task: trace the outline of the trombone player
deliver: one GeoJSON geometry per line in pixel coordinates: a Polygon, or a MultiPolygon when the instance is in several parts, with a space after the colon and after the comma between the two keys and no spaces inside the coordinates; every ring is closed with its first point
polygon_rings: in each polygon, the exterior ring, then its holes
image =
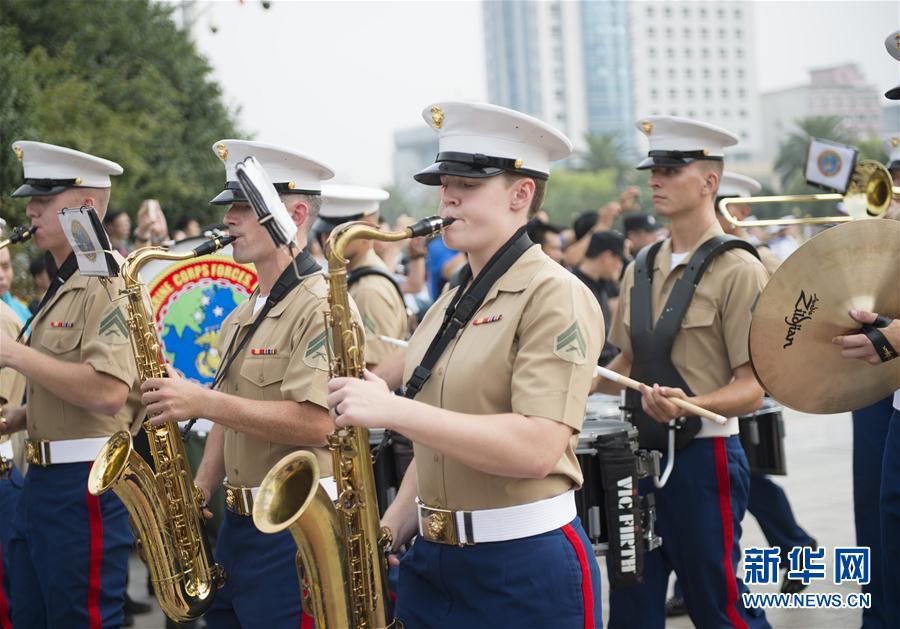
{"type": "Polygon", "coordinates": [[[142,387],[143,399],[153,424],[202,416],[214,422],[195,481],[206,500],[225,480],[226,512],[215,550],[216,562],[225,568],[226,580],[205,617],[209,628],[238,627],[297,628],[302,622],[301,598],[295,562],[296,546],[289,532],[269,536],[255,528],[251,515],[256,490],[271,467],[288,453],[303,447],[317,456],[326,490],[334,494],[331,455],[324,446],[333,426],[326,404],[329,373],[323,312],[326,307],[326,283],[318,266],[307,252],[306,227],[320,208],[321,182],[334,174],[324,163],[295,151],[256,142],[221,140],[212,147],[226,168],[226,188],[210,202],[228,207],[223,218],[232,242],[234,261],[255,264],[259,280],[258,289],[223,321],[219,338],[220,368],[211,390],[179,377],[147,380],[142,387]],[[300,228],[293,244],[302,251],[295,260],[285,248],[277,247],[238,184],[235,165],[250,155],[257,158],[272,179],[292,221],[300,228]]]}
{"type": "Polygon", "coordinates": [[[92,496],[85,490],[90,465],[110,435],[130,428],[136,409],[126,402],[137,377],[122,306],[108,297],[122,287],[120,279],[105,287],[98,279],[81,275],[57,213],[66,207],[93,206],[102,219],[110,198],[111,176],[122,174],[122,168],[114,162],[68,148],[38,142],[18,141],[12,147],[24,166],[24,183],[11,196],[29,198],[26,213],[36,230],[33,238],[39,249],[50,252],[60,269],[30,322],[31,332],[26,345],[0,331],[0,367],[21,372],[27,379],[27,405],[6,409],[0,430],[5,434],[27,429],[26,456],[29,466],[16,512],[10,546],[11,563],[13,627],[117,626],[122,625],[128,563],[132,540],[126,509],[116,495],[92,496]]]}

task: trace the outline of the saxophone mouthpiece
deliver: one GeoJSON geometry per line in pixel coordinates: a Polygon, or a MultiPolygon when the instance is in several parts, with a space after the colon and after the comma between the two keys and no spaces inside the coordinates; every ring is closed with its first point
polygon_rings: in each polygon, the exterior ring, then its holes
{"type": "Polygon", "coordinates": [[[231,236],[220,236],[212,239],[200,245],[193,250],[193,256],[198,257],[210,254],[232,243],[236,239],[231,236]]]}
{"type": "Polygon", "coordinates": [[[431,216],[421,220],[408,227],[412,237],[429,236],[439,232],[454,222],[454,218],[442,218],[438,216],[431,216]]]}

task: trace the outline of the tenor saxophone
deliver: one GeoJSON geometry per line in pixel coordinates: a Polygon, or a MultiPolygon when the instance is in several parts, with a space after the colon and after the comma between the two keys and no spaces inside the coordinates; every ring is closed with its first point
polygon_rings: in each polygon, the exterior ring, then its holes
{"type": "MultiPolygon", "coordinates": [[[[215,563],[206,534],[201,505],[203,496],[195,485],[177,422],[171,421],[155,427],[145,421],[143,427],[147,433],[156,473],[132,448],[132,437],[128,431],[119,431],[108,440],[93,463],[88,480],[88,491],[96,496],[112,489],[128,509],[141,553],[148,567],[154,592],[163,612],[175,622],[188,622],[201,616],[210,606],[216,591],[224,582],[224,570],[215,563]]],[[[159,247],[142,248],[130,254],[123,265],[128,328],[140,382],[166,376],[161,345],[138,271],[151,260],[183,260],[209,254],[229,244],[233,239],[227,236],[210,240],[189,252],[173,253],[159,247]]]]}
{"type": "MultiPolygon", "coordinates": [[[[319,483],[319,471],[315,456],[307,451],[297,451],[286,456],[271,469],[262,482],[254,502],[253,518],[258,530],[274,534],[288,528],[298,545],[298,569],[305,569],[305,582],[301,584],[304,604],[320,629],[381,628],[393,625],[388,601],[386,552],[392,544],[390,532],[380,524],[367,428],[359,427],[338,428],[328,436],[338,494],[337,502],[333,503],[319,483]]],[[[331,342],[329,346],[330,376],[362,378],[364,367],[364,334],[352,319],[348,293],[345,251],[348,244],[357,239],[395,241],[437,233],[453,221],[430,216],[401,231],[384,232],[365,222],[346,223],[335,228],[328,240],[328,310],[325,319],[331,342]]]]}

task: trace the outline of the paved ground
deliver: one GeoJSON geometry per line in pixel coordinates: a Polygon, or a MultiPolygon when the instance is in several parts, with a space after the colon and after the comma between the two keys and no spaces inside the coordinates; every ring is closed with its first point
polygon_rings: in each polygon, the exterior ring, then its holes
{"type": "MultiPolygon", "coordinates": [[[[849,414],[829,416],[816,416],[787,411],[785,417],[786,422],[789,475],[778,480],[786,489],[799,522],[819,541],[820,546],[831,548],[838,545],[854,545],[854,535],[852,505],[851,446],[852,432],[849,414]]],[[[774,628],[806,629],[851,628],[860,626],[860,612],[851,610],[772,610],[767,615],[774,628]]],[[[139,600],[148,600],[145,587],[146,571],[137,559],[132,559],[131,595],[139,600]]],[[[754,519],[748,515],[744,522],[744,544],[764,546],[765,541],[754,519]]],[[[149,629],[162,629],[165,621],[157,608],[154,613],[137,617],[135,627],[149,629]]],[[[853,587],[826,584],[811,584],[809,592],[854,592],[853,587]]],[[[687,618],[679,618],[668,622],[667,627],[672,629],[689,628],[693,626],[687,618]]],[[[753,588],[761,592],[776,592],[776,585],[753,588]]],[[[605,612],[608,586],[603,583],[605,612]]]]}

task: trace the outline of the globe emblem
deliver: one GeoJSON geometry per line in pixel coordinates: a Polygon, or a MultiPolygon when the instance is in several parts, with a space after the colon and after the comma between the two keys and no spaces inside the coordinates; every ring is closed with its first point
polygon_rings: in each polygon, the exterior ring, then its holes
{"type": "Polygon", "coordinates": [[[824,176],[829,177],[833,177],[840,171],[842,164],[841,156],[835,150],[824,150],[819,156],[817,160],[818,171],[824,176]]]}

